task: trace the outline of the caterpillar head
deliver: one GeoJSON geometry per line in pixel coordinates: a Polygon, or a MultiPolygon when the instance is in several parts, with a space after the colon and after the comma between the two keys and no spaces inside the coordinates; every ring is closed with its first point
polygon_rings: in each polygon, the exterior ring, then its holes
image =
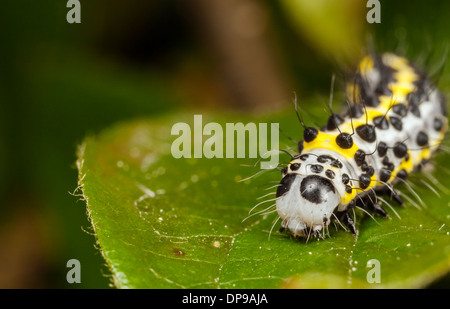
{"type": "Polygon", "coordinates": [[[296,173],[288,173],[281,181],[276,194],[277,199],[276,202],[277,212],[282,220],[282,229],[286,229],[295,236],[301,236],[303,237],[311,235],[320,234],[321,230],[327,227],[331,220],[330,219],[333,212],[340,203],[341,199],[332,182],[328,179],[318,175],[303,175],[296,173]]]}

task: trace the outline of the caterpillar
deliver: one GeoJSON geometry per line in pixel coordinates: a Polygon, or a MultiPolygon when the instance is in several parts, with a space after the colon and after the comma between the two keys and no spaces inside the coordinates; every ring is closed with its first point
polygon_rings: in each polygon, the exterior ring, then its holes
{"type": "Polygon", "coordinates": [[[332,112],[325,126],[319,129],[312,126],[306,126],[296,107],[297,115],[304,129],[303,140],[298,143],[299,154],[292,157],[287,166],[282,169],[282,178],[276,192],[276,210],[282,222],[280,231],[287,231],[294,236],[305,237],[320,236],[326,231],[332,219],[337,219],[341,225],[346,226],[354,236],[357,232],[354,221],[348,211],[358,207],[386,218],[388,214],[377,202],[376,196],[388,195],[399,204],[403,206],[403,200],[393,188],[394,184],[405,181],[409,173],[419,170],[424,163],[428,162],[439,147],[448,128],[445,98],[435,87],[427,76],[407,59],[392,53],[384,53],[375,55],[369,54],[360,61],[357,71],[345,90],[348,109],[342,114],[336,114],[332,112]]]}

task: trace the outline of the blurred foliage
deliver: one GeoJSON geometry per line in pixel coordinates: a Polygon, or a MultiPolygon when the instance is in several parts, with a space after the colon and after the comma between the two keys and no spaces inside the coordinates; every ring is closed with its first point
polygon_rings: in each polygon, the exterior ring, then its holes
{"type": "Polygon", "coordinates": [[[364,1],[354,0],[341,1],[327,0],[313,1],[303,0],[293,1],[285,0],[281,2],[284,7],[287,17],[291,19],[292,23],[301,34],[318,50],[324,55],[334,58],[336,60],[353,62],[361,57],[365,51],[362,48],[366,12],[364,4],[364,1]]]}
{"type": "MultiPolygon", "coordinates": [[[[17,208],[24,208],[26,212],[39,211],[42,224],[47,225],[47,240],[52,245],[40,249],[53,250],[51,264],[41,265],[47,273],[36,287],[54,287],[69,286],[65,280],[66,261],[72,258],[80,259],[82,267],[82,284],[73,287],[106,287],[108,282],[101,273],[103,262],[94,245],[94,238],[81,230],[90,230],[85,213],[85,205],[69,194],[76,189],[75,149],[77,145],[88,132],[94,132],[121,119],[167,111],[176,106],[178,100],[168,81],[160,74],[129,65],[125,62],[109,61],[99,52],[93,52],[92,44],[85,38],[93,35],[89,31],[94,28],[89,22],[87,16],[102,11],[102,6],[83,5],[84,20],[81,26],[69,25],[65,22],[65,2],[43,1],[36,2],[22,1],[2,1],[1,20],[9,26],[0,28],[3,47],[0,56],[2,63],[2,145],[4,177],[1,177],[4,200],[1,219],[4,224],[11,221],[17,208]],[[26,203],[21,202],[25,197],[26,203]]],[[[29,236],[29,242],[35,242],[39,234],[29,236]]],[[[23,263],[33,263],[34,255],[23,263]]]]}
{"type": "MultiPolygon", "coordinates": [[[[241,106],[226,94],[229,90],[221,78],[213,49],[209,48],[209,41],[201,34],[197,6],[202,1],[195,1],[189,6],[182,1],[82,1],[82,23],[70,25],[65,20],[67,10],[65,1],[43,0],[39,1],[7,0],[0,3],[0,69],[0,192],[3,197],[0,235],[8,240],[0,242],[2,252],[24,252],[22,248],[32,248],[20,258],[1,264],[3,269],[17,269],[10,282],[0,281],[0,286],[45,287],[106,287],[109,280],[102,275],[104,261],[93,246],[94,237],[81,229],[89,230],[84,204],[68,193],[76,189],[75,149],[86,135],[126,119],[171,113],[183,109],[214,109],[241,106]],[[65,262],[72,258],[80,259],[82,267],[82,284],[75,286],[68,285],[65,280],[65,262]],[[28,265],[36,271],[23,272],[24,265],[28,265]],[[28,231],[22,226],[34,226],[28,231]],[[18,236],[24,229],[26,234],[18,236]]],[[[286,88],[307,97],[317,94],[328,96],[330,76],[340,69],[338,52],[356,43],[350,39],[338,35],[352,32],[341,29],[340,20],[351,26],[352,12],[346,10],[347,5],[329,6],[325,13],[316,15],[299,10],[299,5],[263,1],[262,5],[267,9],[269,42],[275,51],[276,63],[288,81],[286,88]],[[333,27],[337,35],[330,35],[327,25],[333,27]],[[301,24],[295,18],[305,19],[301,24]]],[[[382,1],[382,24],[368,25],[360,20],[361,31],[381,50],[404,50],[409,57],[434,54],[430,61],[423,57],[425,66],[439,64],[448,41],[450,3],[439,1],[382,1]]],[[[449,65],[440,77],[443,88],[450,91],[449,65]]],[[[368,9],[354,9],[363,13],[368,9]]]]}

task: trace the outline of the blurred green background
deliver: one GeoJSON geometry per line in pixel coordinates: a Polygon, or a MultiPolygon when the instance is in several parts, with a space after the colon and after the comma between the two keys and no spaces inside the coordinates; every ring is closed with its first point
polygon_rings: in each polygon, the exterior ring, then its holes
{"type": "MultiPolygon", "coordinates": [[[[84,203],[71,194],[77,187],[76,148],[86,135],[94,134],[116,122],[188,110],[198,111],[227,109],[258,113],[291,107],[294,90],[301,98],[319,95],[328,97],[331,75],[351,66],[370,45],[381,51],[398,51],[417,60],[432,72],[437,70],[441,61],[445,60],[450,28],[450,1],[381,1],[381,24],[367,24],[366,17],[366,0],[286,0],[277,2],[265,0],[120,1],[112,0],[81,1],[81,24],[68,24],[66,1],[49,1],[2,0],[0,4],[0,155],[0,192],[2,197],[0,221],[0,288],[108,288],[109,282],[108,273],[90,230],[84,203]],[[81,284],[68,284],[66,280],[66,261],[74,258],[81,262],[81,284]]],[[[440,78],[440,86],[447,94],[450,89],[450,75],[448,64],[440,78]]],[[[433,286],[449,287],[448,276],[433,286]]]]}

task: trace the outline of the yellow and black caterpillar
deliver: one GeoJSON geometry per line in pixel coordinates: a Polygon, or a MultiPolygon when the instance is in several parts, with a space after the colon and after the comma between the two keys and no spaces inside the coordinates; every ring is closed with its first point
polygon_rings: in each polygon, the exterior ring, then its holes
{"type": "Polygon", "coordinates": [[[448,127],[444,96],[432,85],[428,77],[406,59],[391,53],[385,53],[380,55],[367,55],[359,64],[359,68],[351,83],[346,86],[346,93],[348,108],[345,114],[340,115],[332,113],[326,125],[320,129],[304,125],[303,141],[298,143],[299,152],[282,171],[283,176],[276,193],[276,209],[282,221],[282,230],[288,230],[293,236],[317,236],[325,232],[333,217],[347,226],[353,234],[357,233],[354,222],[348,211],[356,206],[386,217],[387,213],[376,201],[375,195],[388,195],[400,204],[404,203],[392,185],[405,179],[410,172],[420,169],[421,165],[428,161],[441,144],[448,127]]]}

